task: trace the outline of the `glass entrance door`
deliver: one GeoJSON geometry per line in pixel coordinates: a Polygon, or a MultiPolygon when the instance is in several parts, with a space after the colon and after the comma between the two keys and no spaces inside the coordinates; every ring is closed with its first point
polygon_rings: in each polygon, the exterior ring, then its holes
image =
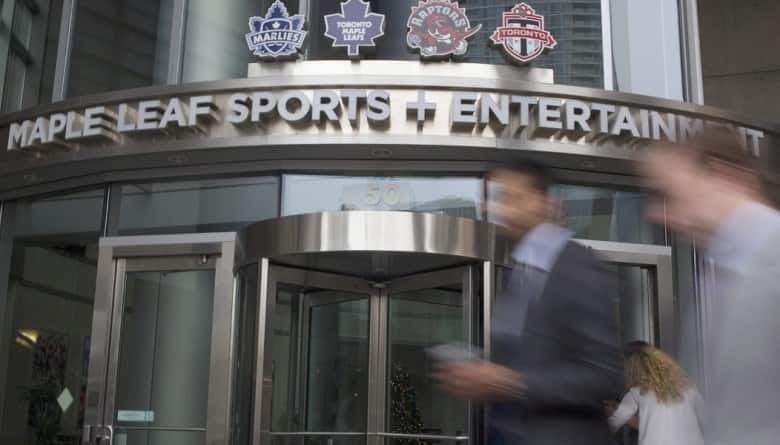
{"type": "Polygon", "coordinates": [[[159,244],[147,237],[142,245],[135,244],[139,239],[106,239],[101,243],[95,304],[96,308],[90,360],[85,441],[118,445],[203,445],[215,438],[227,438],[227,398],[219,395],[228,387],[224,377],[229,375],[229,327],[231,323],[233,243],[229,236],[215,237],[214,242],[191,237],[162,237],[159,244]]]}
{"type": "Polygon", "coordinates": [[[472,268],[465,267],[378,282],[340,275],[267,265],[267,273],[261,273],[260,287],[267,289],[265,305],[268,317],[258,368],[264,370],[255,387],[261,388],[254,404],[263,408],[255,420],[253,443],[299,445],[454,443],[468,440],[471,422],[469,404],[454,399],[437,389],[430,377],[433,365],[426,352],[429,347],[452,342],[472,343],[473,291],[472,268]]]}

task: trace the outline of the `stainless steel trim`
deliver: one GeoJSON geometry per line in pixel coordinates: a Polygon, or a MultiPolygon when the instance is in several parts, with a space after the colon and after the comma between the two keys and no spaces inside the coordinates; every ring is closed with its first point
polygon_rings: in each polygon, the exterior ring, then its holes
{"type": "Polygon", "coordinates": [[[189,0],[173,0],[172,24],[170,32],[169,64],[168,68],[167,79],[167,84],[180,84],[182,76],[185,37],[187,12],[189,0]]]}
{"type": "Polygon", "coordinates": [[[615,90],[614,77],[614,58],[612,40],[611,2],[611,0],[601,0],[601,11],[603,62],[604,89],[610,91],[615,90]]]}
{"type": "MultiPolygon", "coordinates": [[[[488,260],[483,263],[482,277],[483,283],[483,292],[482,299],[483,311],[482,315],[483,329],[482,335],[483,337],[483,352],[485,357],[490,358],[491,354],[492,319],[494,303],[496,295],[496,265],[488,260]]],[[[488,444],[488,428],[484,427],[488,424],[490,406],[485,406],[482,410],[482,422],[483,428],[481,437],[482,443],[488,444]]]]}
{"type": "Polygon", "coordinates": [[[131,246],[142,246],[147,247],[151,250],[149,256],[157,256],[156,247],[161,246],[170,246],[180,244],[219,244],[234,241],[236,236],[234,232],[226,232],[218,233],[214,233],[170,235],[138,236],[110,237],[100,239],[100,246],[110,247],[115,248],[131,246]]]}
{"type": "Polygon", "coordinates": [[[91,338],[85,413],[85,424],[98,426],[103,424],[105,408],[104,396],[106,388],[106,382],[112,318],[113,314],[114,296],[116,273],[116,266],[113,256],[113,248],[102,245],[99,249],[95,297],[94,302],[91,338]]]}
{"type": "Polygon", "coordinates": [[[678,8],[680,16],[682,61],[685,99],[690,102],[697,104],[704,104],[704,97],[703,73],[700,40],[700,35],[698,15],[698,0],[679,0],[678,8]]]}
{"type": "Polygon", "coordinates": [[[58,42],[58,46],[52,93],[52,102],[57,102],[63,100],[67,95],[67,90],[69,79],[71,61],[71,57],[78,4],[78,0],[63,0],[62,11],[58,42]]]}
{"type": "Polygon", "coordinates": [[[233,386],[233,347],[235,306],[236,302],[235,281],[233,272],[236,246],[235,241],[230,241],[222,244],[221,255],[216,261],[215,270],[212,331],[208,399],[206,445],[223,445],[229,442],[231,427],[232,409],[231,398],[233,386]]]}
{"type": "Polygon", "coordinates": [[[115,422],[117,385],[123,317],[125,305],[126,268],[127,260],[112,258],[116,268],[114,277],[113,298],[113,307],[110,319],[111,323],[109,333],[109,341],[107,367],[104,394],[105,405],[103,413],[103,420],[101,425],[108,426],[112,426],[115,422]]]}
{"type": "Polygon", "coordinates": [[[447,436],[429,435],[419,434],[421,435],[413,434],[387,433],[378,433],[377,436],[389,438],[409,439],[432,440],[448,440],[461,442],[462,441],[468,441],[471,439],[467,436],[447,436]]]}
{"type": "Polygon", "coordinates": [[[240,237],[244,248],[237,262],[238,266],[254,261],[259,257],[269,257],[274,258],[292,254],[322,252],[354,252],[375,251],[421,253],[447,255],[473,260],[493,260],[503,263],[508,258],[509,244],[497,239],[495,226],[470,219],[453,217],[437,213],[388,212],[381,211],[353,211],[349,212],[330,212],[292,216],[261,222],[251,226],[241,232],[240,237]]]}
{"type": "MultiPolygon", "coordinates": [[[[231,363],[234,298],[233,264],[235,256],[235,233],[216,233],[218,234],[103,238],[99,245],[98,268],[88,386],[86,424],[107,427],[115,425],[116,389],[124,309],[126,274],[137,271],[149,271],[215,269],[215,275],[209,386],[209,395],[206,427],[185,429],[189,431],[205,431],[208,445],[224,444],[230,434],[230,397],[232,373],[231,363]],[[202,255],[192,253],[200,250],[212,252],[204,264],[202,255]],[[199,241],[209,249],[197,249],[199,241]]],[[[186,430],[181,428],[156,427],[152,428],[138,427],[139,430],[186,430]]],[[[120,427],[127,430],[136,427],[120,427]]]]}
{"type": "Polygon", "coordinates": [[[655,288],[657,303],[657,314],[658,320],[657,333],[662,349],[674,354],[676,350],[676,307],[672,255],[672,248],[667,246],[646,245],[580,240],[579,242],[595,250],[597,255],[604,261],[608,263],[645,267],[653,269],[655,281],[655,288]]]}
{"type": "Polygon", "coordinates": [[[145,427],[127,426],[115,425],[113,429],[117,432],[126,431],[160,431],[183,432],[207,432],[206,428],[179,427],[145,427]]]}
{"type": "Polygon", "coordinates": [[[656,268],[657,291],[658,305],[658,333],[661,347],[672,354],[676,354],[676,312],[677,308],[675,297],[672,256],[659,256],[656,268]]]}
{"type": "MultiPolygon", "coordinates": [[[[475,334],[475,324],[477,324],[475,313],[475,294],[476,287],[475,278],[475,266],[470,266],[462,269],[462,293],[464,338],[469,346],[478,346],[476,341],[477,337],[475,334]]],[[[472,401],[467,402],[467,417],[466,436],[470,438],[474,436],[476,421],[475,416],[478,411],[472,401]]]]}
{"type": "Polygon", "coordinates": [[[359,432],[268,432],[267,435],[273,437],[330,437],[328,436],[337,437],[360,437],[367,436],[367,433],[359,432]]]}
{"type": "Polygon", "coordinates": [[[209,270],[214,269],[218,259],[211,257],[206,257],[204,262],[202,257],[197,257],[154,257],[132,258],[125,258],[127,263],[125,269],[125,273],[153,271],[167,272],[172,271],[195,270],[209,270]]]}
{"type": "Polygon", "coordinates": [[[486,260],[483,264],[483,298],[482,302],[483,306],[483,351],[486,356],[490,358],[491,350],[491,340],[492,320],[493,308],[496,290],[495,284],[496,272],[494,263],[486,260]]]}
{"type": "MultiPolygon", "coordinates": [[[[274,312],[273,307],[275,303],[276,284],[272,280],[270,269],[270,261],[266,258],[262,258],[258,264],[259,268],[257,290],[259,296],[257,311],[257,344],[255,372],[255,391],[253,408],[252,445],[261,445],[263,441],[263,434],[270,431],[270,400],[270,391],[266,384],[266,375],[270,376],[270,372],[266,374],[270,368],[270,359],[267,370],[265,359],[267,343],[270,344],[271,337],[272,323],[269,318],[274,312]]],[[[270,357],[270,345],[268,353],[270,357]]],[[[270,381],[268,386],[273,385],[270,381]]]]}

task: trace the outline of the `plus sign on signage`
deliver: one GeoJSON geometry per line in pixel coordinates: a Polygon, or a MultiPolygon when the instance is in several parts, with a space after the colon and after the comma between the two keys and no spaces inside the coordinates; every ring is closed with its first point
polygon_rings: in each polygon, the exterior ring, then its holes
{"type": "Polygon", "coordinates": [[[537,14],[531,6],[525,3],[521,3],[513,7],[511,11],[503,13],[503,25],[497,28],[491,38],[493,43],[502,47],[507,55],[516,61],[523,63],[527,63],[537,58],[547,49],[553,49],[557,44],[551,33],[545,29],[544,16],[537,14]]]}

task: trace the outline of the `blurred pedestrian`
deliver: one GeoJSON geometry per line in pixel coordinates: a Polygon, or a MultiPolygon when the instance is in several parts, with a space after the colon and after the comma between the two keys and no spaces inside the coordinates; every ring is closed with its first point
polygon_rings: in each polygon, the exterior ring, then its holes
{"type": "Polygon", "coordinates": [[[470,360],[448,363],[440,367],[438,378],[453,393],[472,400],[489,402],[489,445],[608,444],[613,441],[603,411],[602,400],[618,398],[622,375],[617,318],[617,281],[587,249],[571,240],[572,233],[556,224],[557,206],[549,193],[552,182],[547,168],[532,162],[518,162],[491,172],[489,179],[489,212],[509,238],[517,243],[511,256],[514,263],[503,290],[496,301],[492,319],[492,347],[490,360],[470,360]]]}
{"type": "Polygon", "coordinates": [[[613,431],[617,431],[638,415],[639,445],[703,445],[703,439],[700,423],[701,397],[681,367],[670,357],[662,351],[644,342],[632,342],[627,345],[624,351],[625,376],[628,392],[618,406],[607,404],[608,421],[613,431]]]}
{"type": "Polygon", "coordinates": [[[778,373],[780,362],[780,223],[780,214],[769,205],[755,158],[743,149],[736,134],[727,129],[714,129],[684,144],[657,144],[648,151],[641,168],[654,197],[649,213],[655,220],[691,237],[703,247],[708,266],[705,271],[707,307],[704,337],[703,390],[706,408],[704,429],[706,444],[737,444],[766,445],[779,443],[780,427],[777,416],[780,411],[780,379],[778,373]]]}

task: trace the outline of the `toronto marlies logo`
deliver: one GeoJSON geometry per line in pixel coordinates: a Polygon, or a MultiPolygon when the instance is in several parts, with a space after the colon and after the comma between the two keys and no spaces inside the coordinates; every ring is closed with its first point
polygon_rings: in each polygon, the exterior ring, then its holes
{"type": "Polygon", "coordinates": [[[370,4],[362,0],[347,0],[341,4],[341,13],[330,14],[325,16],[325,36],[333,40],[332,47],[346,47],[349,57],[359,57],[360,47],[376,47],[375,40],[384,35],[384,29],[385,15],[370,12],[370,4]]]}
{"type": "Polygon", "coordinates": [[[521,3],[513,7],[511,11],[503,13],[503,25],[498,28],[491,37],[494,44],[502,46],[507,55],[520,62],[525,63],[532,61],[541,55],[545,49],[553,49],[557,44],[551,33],[545,29],[544,16],[537,14],[531,6],[525,3],[521,3]]]}
{"type": "Polygon", "coordinates": [[[419,2],[418,6],[412,8],[408,23],[407,43],[410,48],[419,49],[422,58],[440,58],[465,55],[468,49],[468,39],[480,31],[481,25],[472,27],[464,9],[449,0],[428,0],[419,2]]]}
{"type": "Polygon", "coordinates": [[[276,0],[270,7],[265,17],[251,16],[249,23],[250,33],[246,35],[247,44],[252,52],[261,58],[269,58],[274,59],[297,56],[304,42],[307,32],[303,30],[305,20],[302,15],[290,15],[285,5],[280,0],[276,0]]]}

